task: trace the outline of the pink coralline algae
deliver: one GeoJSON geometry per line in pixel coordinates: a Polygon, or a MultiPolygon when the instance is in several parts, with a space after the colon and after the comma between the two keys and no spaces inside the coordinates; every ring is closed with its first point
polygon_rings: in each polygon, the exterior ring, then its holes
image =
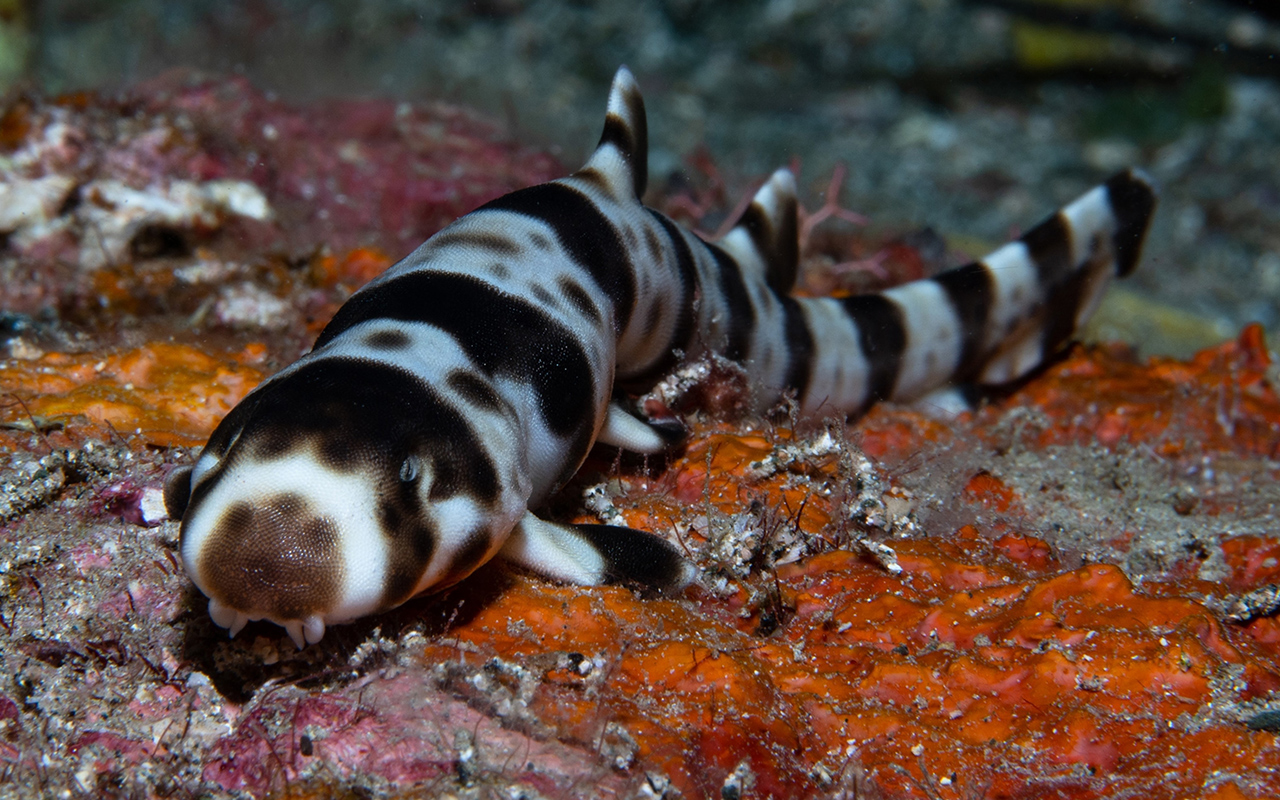
{"type": "Polygon", "coordinates": [[[33,311],[45,306],[94,305],[92,272],[122,270],[132,274],[152,260],[187,256],[200,246],[223,258],[262,257],[270,252],[301,259],[323,247],[340,253],[363,245],[402,255],[457,216],[498,195],[562,173],[553,157],[504,141],[494,127],[464,109],[440,104],[415,106],[376,100],[337,102],[300,110],[271,98],[240,80],[189,83],[175,77],[144,85],[113,101],[80,94],[49,103],[17,102],[0,118],[0,150],[7,156],[0,170],[0,227],[22,264],[7,264],[3,304],[10,310],[33,311]]]}

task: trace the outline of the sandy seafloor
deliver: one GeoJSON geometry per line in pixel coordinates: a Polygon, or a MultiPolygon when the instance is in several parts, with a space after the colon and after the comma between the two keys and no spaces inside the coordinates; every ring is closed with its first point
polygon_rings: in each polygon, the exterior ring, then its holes
{"type": "Polygon", "coordinates": [[[1280,29],[1245,4],[1165,2],[698,2],[413,4],[59,2],[32,7],[15,30],[28,37],[27,92],[13,94],[0,121],[5,356],[0,365],[0,797],[385,797],[1270,797],[1280,794],[1280,674],[1277,372],[1262,328],[1280,330],[1280,90],[1267,53],[1280,52],[1280,29]],[[227,641],[182,573],[157,488],[249,387],[303,352],[343,298],[426,235],[488,198],[572,169],[595,139],[610,74],[623,61],[635,71],[649,107],[653,204],[707,231],[774,165],[798,164],[806,207],[816,209],[838,163],[847,168],[838,201],[869,223],[826,222],[807,244],[805,286],[817,292],[873,289],[977,256],[1123,165],[1144,167],[1161,186],[1161,205],[1140,271],[1109,297],[1085,347],[958,421],[888,405],[847,426],[737,416],[734,377],[719,370],[672,404],[685,412],[691,441],[671,458],[631,461],[600,452],[547,512],[559,518],[624,523],[672,536],[704,571],[701,585],[678,599],[642,598],[625,589],[574,589],[489,567],[453,592],[333,631],[300,654],[278,628],[259,623],[227,641]]]}

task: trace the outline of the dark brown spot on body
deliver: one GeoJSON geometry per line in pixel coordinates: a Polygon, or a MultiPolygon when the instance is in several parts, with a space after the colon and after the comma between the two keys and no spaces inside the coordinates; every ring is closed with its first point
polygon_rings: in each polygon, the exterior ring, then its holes
{"type": "Polygon", "coordinates": [[[585,316],[598,323],[602,320],[599,311],[584,288],[578,283],[570,278],[562,276],[558,281],[558,285],[561,291],[573,306],[577,310],[585,316]]]}
{"type": "Polygon", "coordinates": [[[393,350],[404,349],[410,346],[411,340],[409,336],[402,331],[394,330],[380,330],[367,335],[364,340],[366,345],[376,349],[393,350]]]}
{"type": "Polygon", "coordinates": [[[460,370],[451,371],[446,379],[449,386],[474,406],[489,411],[498,411],[504,404],[501,398],[488,382],[473,374],[460,370]]]}
{"type": "Polygon", "coordinates": [[[595,201],[582,192],[567,185],[553,182],[518,190],[488,203],[480,210],[502,210],[525,215],[528,219],[545,223],[554,233],[565,254],[588,272],[597,285],[613,302],[615,333],[625,328],[633,311],[637,293],[631,257],[615,225],[599,208],[595,201]]]}
{"type": "Polygon", "coordinates": [[[761,348],[760,360],[762,364],[771,366],[774,362],[775,354],[773,343],[770,341],[766,340],[763,344],[761,348]]]}
{"type": "Polygon", "coordinates": [[[644,227],[644,234],[649,257],[651,263],[656,264],[662,263],[664,259],[664,249],[657,233],[651,226],[644,227]]]}
{"type": "Polygon", "coordinates": [[[612,189],[606,177],[598,170],[592,167],[585,167],[573,173],[573,177],[589,184],[601,192],[607,195],[612,193],[612,189]]]}
{"type": "Polygon", "coordinates": [[[539,285],[535,284],[529,288],[531,292],[538,301],[547,306],[558,309],[559,305],[555,298],[546,289],[539,285]]]}
{"type": "Polygon", "coordinates": [[[468,231],[446,230],[437,234],[428,241],[433,248],[443,248],[453,246],[475,248],[514,257],[520,256],[524,251],[520,244],[500,234],[481,231],[468,231]]]}

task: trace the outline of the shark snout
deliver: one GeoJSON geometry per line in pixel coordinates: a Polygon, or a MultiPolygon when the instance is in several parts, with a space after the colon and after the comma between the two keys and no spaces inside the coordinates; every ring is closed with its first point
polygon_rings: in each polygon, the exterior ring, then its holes
{"type": "Polygon", "coordinates": [[[300,494],[282,493],[254,503],[236,502],[226,507],[212,526],[199,551],[197,561],[200,588],[210,597],[210,613],[216,623],[231,630],[232,636],[249,620],[269,619],[285,627],[300,648],[304,642],[318,642],[323,635],[325,618],[341,602],[344,584],[344,563],[338,524],[315,510],[300,494]]]}

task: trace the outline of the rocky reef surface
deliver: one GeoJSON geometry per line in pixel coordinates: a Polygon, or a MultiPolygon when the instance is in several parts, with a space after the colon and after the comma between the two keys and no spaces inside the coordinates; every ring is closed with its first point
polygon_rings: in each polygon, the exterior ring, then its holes
{"type": "MultiPolygon", "coordinates": [[[[322,643],[298,652],[279,627],[252,623],[233,641],[213,625],[181,569],[159,489],[167,470],[187,462],[218,419],[261,378],[295,358],[349,293],[454,216],[508,190],[560,174],[556,158],[516,143],[460,107],[367,100],[297,109],[238,80],[166,80],[116,98],[88,94],[13,102],[0,119],[5,360],[0,361],[0,797],[853,797],[1264,798],[1280,793],[1280,534],[1275,525],[1280,457],[1280,378],[1257,325],[1188,358],[1139,359],[1128,345],[1076,346],[1059,361],[968,415],[883,405],[856,422],[798,423],[784,404],[765,417],[742,417],[741,383],[725,364],[697,364],[664,382],[645,402],[684,414],[692,431],[686,447],[667,458],[632,459],[601,449],[547,512],[560,518],[629,524],[672,537],[703,570],[699,584],[678,598],[642,598],[625,588],[566,588],[490,565],[453,590],[329,632],[322,643]]],[[[839,174],[825,174],[829,201],[807,216],[805,287],[846,293],[931,273],[955,244],[940,237],[859,230],[839,174]]],[[[736,200],[733,176],[706,158],[654,201],[683,220],[709,230],[736,200]]]]}

